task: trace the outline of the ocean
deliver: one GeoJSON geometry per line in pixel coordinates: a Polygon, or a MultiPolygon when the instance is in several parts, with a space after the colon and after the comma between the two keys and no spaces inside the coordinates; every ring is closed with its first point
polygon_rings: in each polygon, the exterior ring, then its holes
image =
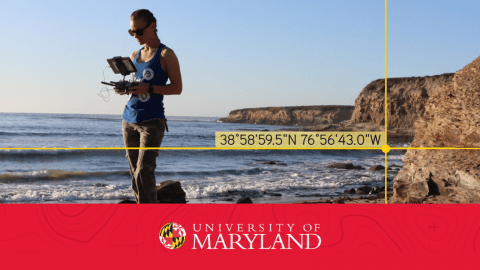
{"type": "MultiPolygon", "coordinates": [[[[21,113],[0,113],[0,148],[40,148],[34,150],[0,150],[0,203],[116,203],[124,199],[133,199],[131,188],[131,178],[128,172],[128,163],[124,150],[42,150],[41,148],[77,148],[124,147],[121,127],[123,121],[119,115],[51,114],[21,113]]],[[[369,166],[384,165],[384,153],[380,150],[160,150],[155,175],[158,183],[167,180],[179,180],[187,195],[187,203],[234,203],[240,196],[249,196],[254,203],[278,203],[308,200],[322,196],[342,196],[345,190],[362,186],[384,186],[384,171],[368,171],[369,166]],[[363,166],[367,170],[346,170],[327,168],[333,162],[345,162],[363,166]],[[264,163],[270,161],[282,162],[287,165],[269,165],[264,163]]],[[[161,147],[215,147],[215,131],[252,131],[285,129],[290,127],[281,126],[221,123],[212,117],[167,117],[170,132],[166,132],[161,147]]],[[[403,152],[397,152],[388,155],[388,165],[403,166],[403,152]]],[[[390,172],[388,177],[394,177],[396,173],[390,172]]]]}

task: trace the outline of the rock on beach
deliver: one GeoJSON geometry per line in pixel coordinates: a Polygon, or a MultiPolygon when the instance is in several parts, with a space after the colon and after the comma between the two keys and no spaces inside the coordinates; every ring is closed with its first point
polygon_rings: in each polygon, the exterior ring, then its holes
{"type": "Polygon", "coordinates": [[[355,166],[354,164],[350,163],[334,163],[327,166],[328,168],[345,169],[351,169],[360,170],[365,169],[361,166],[355,166]]]}

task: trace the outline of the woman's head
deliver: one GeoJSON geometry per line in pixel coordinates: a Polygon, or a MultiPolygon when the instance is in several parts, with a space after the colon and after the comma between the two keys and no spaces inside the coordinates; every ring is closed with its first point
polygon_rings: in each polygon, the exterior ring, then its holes
{"type": "Polygon", "coordinates": [[[131,15],[130,28],[129,33],[137,39],[140,44],[144,44],[152,38],[158,38],[157,34],[156,23],[156,19],[150,11],[146,9],[135,10],[131,15]]]}

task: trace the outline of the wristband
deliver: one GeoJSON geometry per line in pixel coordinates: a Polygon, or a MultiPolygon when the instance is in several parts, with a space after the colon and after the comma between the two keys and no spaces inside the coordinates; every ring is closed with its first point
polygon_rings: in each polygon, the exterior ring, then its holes
{"type": "Polygon", "coordinates": [[[148,89],[148,93],[153,94],[154,89],[153,85],[150,84],[148,89]]]}

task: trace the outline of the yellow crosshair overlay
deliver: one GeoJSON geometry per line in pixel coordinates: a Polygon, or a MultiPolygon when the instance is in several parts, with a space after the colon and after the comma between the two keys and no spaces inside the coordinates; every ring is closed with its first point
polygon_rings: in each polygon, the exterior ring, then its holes
{"type": "MultiPolygon", "coordinates": [[[[283,150],[287,149],[304,150],[326,149],[333,150],[343,150],[347,148],[326,148],[322,147],[314,148],[311,147],[307,148],[233,148],[200,147],[172,147],[150,148],[132,147],[134,148],[118,147],[105,147],[101,148],[0,148],[0,150],[121,150],[134,149],[132,150],[147,149],[172,150],[245,150],[283,150]]],[[[387,143],[380,148],[379,147],[373,148],[358,148],[352,147],[347,149],[366,150],[382,150],[385,154],[385,204],[387,204],[387,155],[390,150],[399,150],[420,149],[427,150],[431,149],[448,150],[480,150],[480,148],[464,148],[442,147],[390,147],[387,143]]],[[[387,33],[387,0],[385,0],[385,111],[385,143],[387,140],[387,111],[388,113],[387,104],[387,33]]]]}

